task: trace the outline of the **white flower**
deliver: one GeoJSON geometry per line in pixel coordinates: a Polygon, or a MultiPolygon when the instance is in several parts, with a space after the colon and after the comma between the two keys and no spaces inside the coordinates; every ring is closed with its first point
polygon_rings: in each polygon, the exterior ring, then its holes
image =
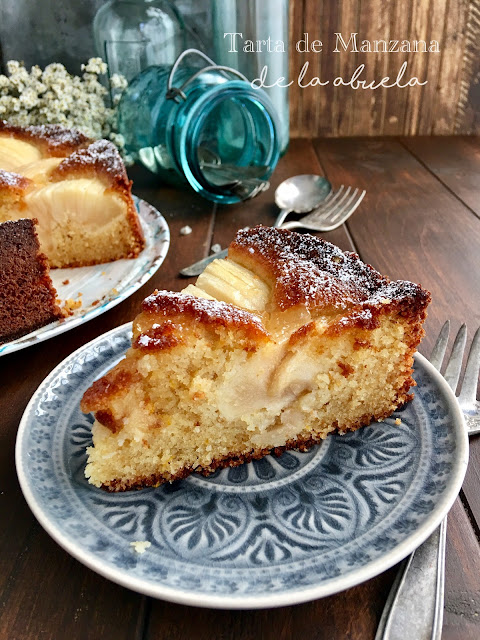
{"type": "Polygon", "coordinates": [[[19,99],[22,106],[27,109],[31,109],[39,104],[39,98],[37,93],[31,88],[26,88],[21,94],[19,99]]]}
{"type": "Polygon", "coordinates": [[[121,92],[127,85],[127,80],[115,73],[111,81],[112,89],[118,90],[114,95],[113,108],[109,108],[104,102],[109,90],[98,81],[98,76],[107,73],[107,65],[99,58],[92,58],[81,67],[84,72],[81,77],[70,75],[61,63],[51,63],[42,71],[40,67],[34,65],[29,73],[22,63],[14,60],[7,62],[8,76],[0,74],[0,117],[21,126],[55,123],[70,128],[78,129],[90,138],[98,138],[103,137],[111,139],[123,154],[124,139],[116,130],[116,106],[121,92]]]}
{"type": "Polygon", "coordinates": [[[103,74],[107,73],[108,68],[106,63],[102,59],[97,57],[98,58],[90,58],[87,64],[81,66],[82,71],[86,71],[88,73],[99,74],[103,74]]]}
{"type": "Polygon", "coordinates": [[[21,67],[22,66],[20,62],[15,60],[11,60],[7,62],[7,70],[10,76],[11,76],[17,73],[21,67]]]}
{"type": "Polygon", "coordinates": [[[110,81],[110,85],[112,89],[119,89],[124,90],[128,85],[128,83],[125,77],[119,74],[116,73],[111,76],[110,81]]]}

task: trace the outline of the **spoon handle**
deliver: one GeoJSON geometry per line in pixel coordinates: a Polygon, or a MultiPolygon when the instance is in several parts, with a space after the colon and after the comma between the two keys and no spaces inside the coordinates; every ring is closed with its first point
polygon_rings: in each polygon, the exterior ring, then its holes
{"type": "Polygon", "coordinates": [[[288,214],[292,212],[292,208],[285,208],[280,211],[273,225],[274,228],[280,227],[284,221],[288,214]]]}
{"type": "MultiPolygon", "coordinates": [[[[221,251],[213,254],[181,270],[180,274],[187,277],[191,277],[200,275],[208,264],[214,260],[224,258],[228,255],[228,248],[221,251]]],[[[276,219],[274,223],[273,227],[280,227],[283,222],[292,209],[282,209],[276,219]]]]}

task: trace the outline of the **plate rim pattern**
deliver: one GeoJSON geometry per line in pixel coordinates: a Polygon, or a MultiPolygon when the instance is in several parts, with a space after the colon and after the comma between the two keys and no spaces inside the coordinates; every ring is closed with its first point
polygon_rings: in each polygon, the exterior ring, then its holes
{"type": "Polygon", "coordinates": [[[82,548],[61,531],[52,517],[37,500],[30,486],[24,463],[24,442],[28,432],[32,410],[40,397],[49,387],[51,383],[61,372],[74,363],[81,353],[93,349],[95,345],[129,332],[132,324],[127,323],[98,337],[75,351],[54,369],[41,384],[28,403],[20,424],[16,446],[16,466],[21,488],[28,505],[41,525],[54,540],[71,555],[88,567],[103,576],[125,587],[146,595],[186,605],[227,609],[257,609],[291,605],[316,599],[339,592],[368,580],[401,561],[430,535],[448,512],[460,489],[468,462],[468,439],[463,416],[453,393],[443,377],[424,356],[418,353],[414,357],[442,395],[452,415],[452,430],[454,434],[456,449],[453,461],[453,469],[448,478],[448,486],[427,518],[398,544],[378,558],[368,562],[362,568],[317,585],[305,587],[297,587],[281,592],[267,593],[263,596],[238,596],[222,595],[177,589],[167,585],[131,575],[123,568],[112,567],[110,563],[82,548]]]}
{"type": "Polygon", "coordinates": [[[161,250],[158,255],[153,261],[149,269],[117,295],[90,309],[85,313],[58,320],[33,331],[12,341],[0,344],[0,357],[13,353],[62,334],[105,313],[129,297],[150,280],[163,263],[170,247],[170,230],[164,217],[154,206],[137,196],[132,195],[140,217],[147,214],[142,212],[142,206],[146,207],[149,215],[153,215],[158,222],[159,230],[162,235],[161,250]]]}

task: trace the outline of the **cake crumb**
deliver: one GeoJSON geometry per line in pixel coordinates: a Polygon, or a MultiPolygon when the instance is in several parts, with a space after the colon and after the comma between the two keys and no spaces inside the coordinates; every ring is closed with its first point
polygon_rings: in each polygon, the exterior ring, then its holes
{"type": "Polygon", "coordinates": [[[94,300],[91,304],[91,306],[95,306],[99,304],[100,300],[98,299],[96,300],[94,300]]]}
{"type": "Polygon", "coordinates": [[[212,244],[211,249],[212,253],[215,253],[213,254],[219,253],[222,249],[220,244],[217,243],[213,245],[212,244]]]}
{"type": "Polygon", "coordinates": [[[395,424],[398,425],[402,424],[402,422],[400,418],[396,418],[395,420],[395,424]]]}
{"type": "Polygon", "coordinates": [[[192,233],[192,229],[188,224],[180,229],[180,235],[186,236],[184,235],[189,235],[192,233]]]}
{"type": "Polygon", "coordinates": [[[103,276],[107,275],[106,274],[106,271],[102,271],[101,274],[103,276]]]}
{"type": "Polygon", "coordinates": [[[112,288],[112,290],[111,291],[113,295],[117,296],[119,292],[118,291],[116,288],[112,288]]]}
{"type": "Polygon", "coordinates": [[[151,542],[147,541],[135,541],[130,543],[130,544],[134,549],[136,553],[142,554],[151,546],[151,542]]]}
{"type": "Polygon", "coordinates": [[[62,312],[65,317],[73,315],[73,311],[81,307],[82,305],[82,301],[80,300],[76,300],[76,301],[70,298],[65,300],[62,310],[62,312]]]}
{"type": "Polygon", "coordinates": [[[63,281],[62,283],[63,285],[67,285],[71,282],[67,279],[63,281]]]}

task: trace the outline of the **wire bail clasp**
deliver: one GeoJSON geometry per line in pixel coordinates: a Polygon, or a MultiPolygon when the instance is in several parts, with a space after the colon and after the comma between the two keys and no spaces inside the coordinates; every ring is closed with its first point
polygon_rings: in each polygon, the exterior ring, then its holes
{"type": "Polygon", "coordinates": [[[170,71],[167,83],[166,99],[179,103],[182,99],[184,102],[187,98],[184,90],[192,81],[205,72],[215,70],[225,73],[231,73],[247,83],[248,79],[241,73],[235,69],[227,66],[218,65],[210,58],[205,54],[199,50],[191,48],[184,51],[177,58],[170,71]],[[173,86],[173,79],[175,74],[184,58],[192,54],[198,55],[209,64],[196,72],[179,87],[173,86]]]}

